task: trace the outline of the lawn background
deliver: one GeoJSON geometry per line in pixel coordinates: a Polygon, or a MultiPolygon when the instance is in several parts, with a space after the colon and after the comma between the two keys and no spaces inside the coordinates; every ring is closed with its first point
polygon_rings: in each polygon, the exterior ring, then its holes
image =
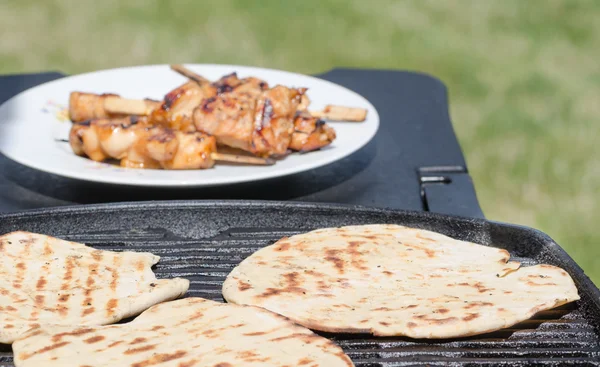
{"type": "Polygon", "coordinates": [[[362,0],[246,1],[238,0],[202,1],[116,0],[28,1],[0,0],[0,74],[54,70],[76,73],[129,65],[164,63],[222,63],[256,65],[307,73],[319,73],[335,66],[418,70],[435,75],[448,85],[452,118],[486,216],[491,219],[527,225],[543,230],[557,240],[596,282],[600,285],[600,242],[598,197],[600,193],[600,148],[596,145],[600,129],[600,1],[588,0],[488,0],[374,1],[362,0]]]}

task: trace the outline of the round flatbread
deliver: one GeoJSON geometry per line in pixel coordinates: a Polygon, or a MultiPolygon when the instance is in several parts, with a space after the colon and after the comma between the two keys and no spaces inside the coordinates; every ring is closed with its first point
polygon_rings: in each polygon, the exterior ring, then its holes
{"type": "Polygon", "coordinates": [[[189,281],[181,278],[157,280],[150,267],[161,259],[151,253],[117,252],[96,250],[79,243],[71,242],[43,235],[25,232],[13,232],[0,237],[0,343],[10,343],[31,328],[37,328],[46,324],[75,325],[101,325],[113,323],[127,317],[136,315],[156,303],[177,298],[185,293],[189,286],[189,281]]]}
{"type": "Polygon", "coordinates": [[[228,276],[223,286],[223,294],[227,302],[259,306],[285,316],[308,328],[330,332],[369,333],[382,336],[407,336],[415,338],[445,338],[466,336],[493,331],[510,326],[527,319],[536,313],[579,299],[577,290],[570,276],[562,269],[547,264],[521,268],[519,263],[509,261],[510,254],[505,250],[459,241],[437,233],[395,225],[365,225],[322,229],[284,239],[259,250],[243,261],[228,276]]]}
{"type": "Polygon", "coordinates": [[[96,327],[64,327],[36,330],[13,344],[16,367],[92,366],[99,367],[127,366],[138,367],[151,366],[178,367],[297,366],[352,367],[353,363],[336,344],[282,317],[261,308],[220,303],[199,298],[187,298],[152,306],[133,321],[127,324],[96,327]]]}

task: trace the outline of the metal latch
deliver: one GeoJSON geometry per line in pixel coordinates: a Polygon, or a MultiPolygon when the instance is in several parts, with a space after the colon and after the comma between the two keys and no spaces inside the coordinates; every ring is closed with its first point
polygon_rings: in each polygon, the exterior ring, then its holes
{"type": "Polygon", "coordinates": [[[480,218],[485,218],[479,205],[472,180],[465,167],[461,166],[427,166],[418,169],[418,174],[422,201],[424,210],[437,213],[480,218]]]}

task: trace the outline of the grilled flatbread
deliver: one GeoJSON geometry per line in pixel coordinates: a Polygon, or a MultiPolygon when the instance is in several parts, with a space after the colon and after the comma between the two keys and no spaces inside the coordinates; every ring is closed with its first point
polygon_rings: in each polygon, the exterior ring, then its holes
{"type": "Polygon", "coordinates": [[[116,322],[124,318],[138,314],[154,304],[179,297],[187,291],[190,281],[183,279],[157,280],[151,269],[151,265],[158,263],[159,257],[149,253],[115,252],[96,250],[84,245],[38,234],[23,232],[14,232],[0,237],[0,343],[11,343],[26,331],[44,324],[79,325],[102,325],[116,322]]]}
{"type": "Polygon", "coordinates": [[[323,229],[283,239],[272,245],[259,250],[245,260],[228,275],[223,287],[223,294],[227,302],[260,306],[289,318],[311,329],[333,332],[368,333],[383,336],[407,336],[415,338],[447,338],[473,335],[498,330],[528,319],[536,313],[579,299],[577,290],[571,277],[562,269],[547,264],[521,268],[518,262],[509,261],[510,254],[505,250],[459,241],[437,233],[394,225],[366,225],[323,229]]]}
{"type": "Polygon", "coordinates": [[[231,305],[198,298],[187,298],[151,307],[130,323],[126,324],[96,327],[63,327],[35,330],[13,344],[16,367],[88,366],[92,367],[125,366],[140,367],[147,366],[182,367],[295,366],[353,367],[352,362],[336,344],[278,315],[257,307],[231,305]]]}

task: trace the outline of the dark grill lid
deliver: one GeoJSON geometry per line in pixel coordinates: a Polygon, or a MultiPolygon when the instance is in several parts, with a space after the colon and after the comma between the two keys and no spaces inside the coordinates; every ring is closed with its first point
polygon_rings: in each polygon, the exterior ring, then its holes
{"type": "MultiPolygon", "coordinates": [[[[525,266],[544,262],[560,266],[569,272],[578,285],[581,301],[535,315],[532,319],[498,332],[461,339],[429,341],[395,337],[378,338],[366,335],[321,334],[335,340],[358,366],[401,366],[424,365],[434,366],[475,365],[600,365],[600,292],[574,263],[550,238],[535,230],[490,222],[419,213],[323,205],[232,202],[178,202],[180,203],[106,205],[44,210],[26,214],[10,215],[0,218],[0,234],[16,230],[28,230],[86,243],[98,249],[147,251],[162,257],[155,269],[158,277],[185,277],[192,281],[187,295],[222,301],[221,286],[227,274],[242,260],[258,249],[283,237],[322,227],[371,223],[394,223],[434,230],[457,238],[505,248],[525,266]]],[[[6,345],[0,352],[1,366],[12,366],[10,348],[6,345]]]]}

